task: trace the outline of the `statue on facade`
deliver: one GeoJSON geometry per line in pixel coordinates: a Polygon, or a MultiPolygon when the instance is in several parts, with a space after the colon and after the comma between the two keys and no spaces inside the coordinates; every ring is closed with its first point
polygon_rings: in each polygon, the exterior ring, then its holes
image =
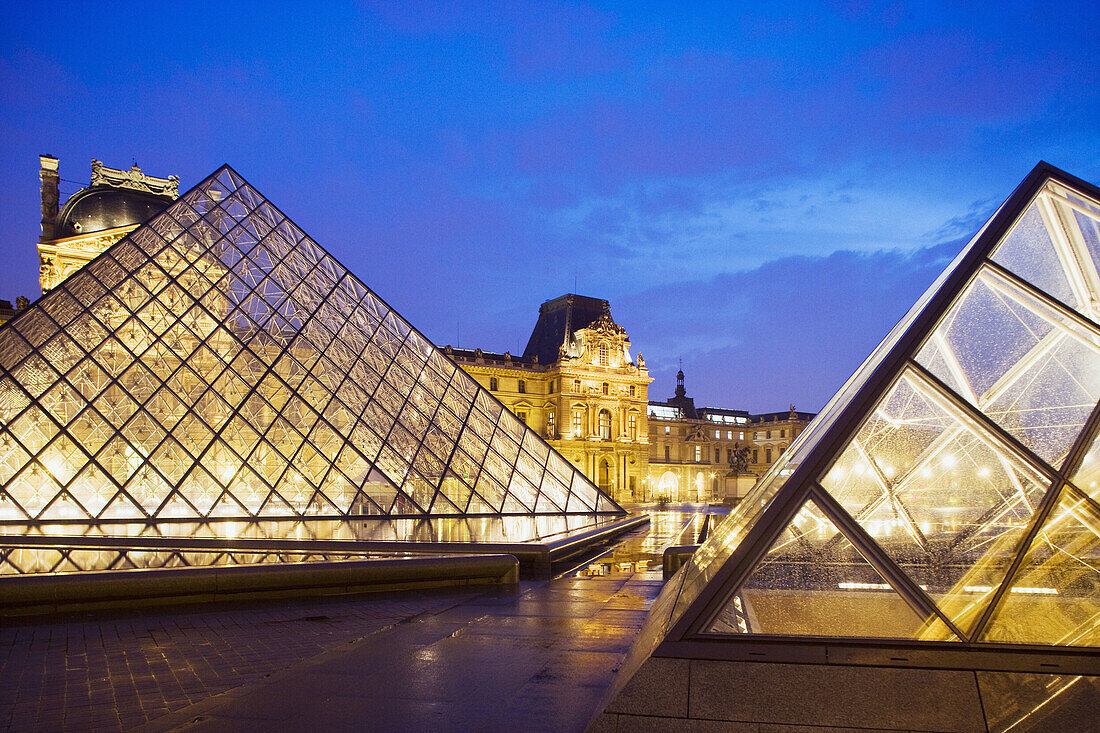
{"type": "Polygon", "coordinates": [[[738,443],[736,443],[729,456],[729,465],[732,474],[746,473],[749,465],[749,456],[750,450],[747,446],[743,446],[738,443]]]}

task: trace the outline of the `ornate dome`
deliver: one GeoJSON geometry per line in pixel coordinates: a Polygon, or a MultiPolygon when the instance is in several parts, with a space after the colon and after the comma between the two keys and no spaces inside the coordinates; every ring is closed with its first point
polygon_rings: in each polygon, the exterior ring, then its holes
{"type": "Polygon", "coordinates": [[[58,216],[56,234],[58,238],[70,237],[119,227],[143,223],[166,208],[173,201],[170,196],[100,184],[81,189],[68,200],[58,216]]]}

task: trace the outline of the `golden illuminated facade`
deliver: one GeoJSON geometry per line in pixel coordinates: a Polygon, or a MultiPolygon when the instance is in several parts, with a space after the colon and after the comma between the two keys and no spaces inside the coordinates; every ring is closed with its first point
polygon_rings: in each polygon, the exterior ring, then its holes
{"type": "Polygon", "coordinates": [[[647,388],[651,380],[641,354],[633,361],[627,332],[613,320],[607,300],[569,294],[544,303],[523,356],[445,347],[444,351],[515,414],[608,494],[621,502],[642,501],[644,493],[642,485],[648,470],[647,388]]]}
{"type": "MultiPolygon", "coordinates": [[[[538,515],[617,513],[622,511],[533,430],[522,423],[230,168],[224,167],[78,269],[0,328],[0,521],[211,519],[389,516],[538,515]]],[[[134,210],[130,191],[94,185],[67,203],[57,221],[75,225],[134,210]]]]}
{"type": "Polygon", "coordinates": [[[676,395],[664,402],[651,401],[647,406],[650,438],[649,472],[643,481],[646,499],[675,502],[717,502],[736,503],[783,453],[814,415],[793,410],[778,413],[752,414],[745,411],[722,408],[695,407],[693,398],[687,397],[683,374],[681,370],[677,375],[676,395]]]}
{"type": "Polygon", "coordinates": [[[44,154],[40,159],[42,233],[38,245],[41,291],[46,292],[154,215],[161,211],[178,197],[178,177],[160,178],[147,175],[136,165],[127,170],[112,169],[93,159],[90,183],[68,199],[64,206],[59,208],[59,160],[44,154]]]}

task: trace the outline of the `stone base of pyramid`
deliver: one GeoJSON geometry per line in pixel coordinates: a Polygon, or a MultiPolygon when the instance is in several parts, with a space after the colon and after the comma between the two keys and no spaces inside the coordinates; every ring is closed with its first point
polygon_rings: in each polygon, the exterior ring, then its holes
{"type": "Polygon", "coordinates": [[[519,583],[519,561],[509,554],[388,558],[364,560],[172,568],[17,576],[3,580],[0,616],[23,616],[74,612],[123,607],[127,608],[264,599],[279,599],[435,588],[511,584],[519,583]]]}
{"type": "Polygon", "coordinates": [[[773,733],[815,730],[932,731],[1095,731],[1096,713],[1100,708],[1100,677],[981,669],[956,669],[838,664],[810,664],[650,657],[588,727],[588,733],[681,730],[766,730],[773,733]]]}

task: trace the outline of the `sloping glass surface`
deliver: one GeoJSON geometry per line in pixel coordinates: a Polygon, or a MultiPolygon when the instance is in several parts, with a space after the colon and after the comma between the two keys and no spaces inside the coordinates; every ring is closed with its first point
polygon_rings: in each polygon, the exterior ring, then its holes
{"type": "Polygon", "coordinates": [[[992,260],[1053,297],[1095,321],[1100,313],[1100,278],[1097,274],[1096,262],[1100,256],[1100,205],[1086,195],[1050,180],[1020,217],[1011,231],[991,254],[992,260]]]}
{"type": "Polygon", "coordinates": [[[1067,488],[1025,555],[1022,564],[992,615],[983,636],[982,641],[1083,646],[1096,646],[1100,640],[1100,540],[1100,508],[1067,488]]]}
{"type": "Polygon", "coordinates": [[[1081,461],[1080,465],[1070,477],[1071,482],[1093,500],[1100,503],[1100,433],[1098,433],[1081,461]]]}
{"type": "Polygon", "coordinates": [[[917,361],[1051,465],[1060,465],[1100,396],[1100,332],[1040,300],[1006,278],[986,268],[967,287],[917,355],[917,361]]]}
{"type": "MultiPolygon", "coordinates": [[[[1100,603],[1100,583],[1084,581],[1095,569],[1095,532],[1080,504],[1047,550],[1024,547],[1040,507],[1048,506],[1050,489],[1070,478],[1090,497],[1100,496],[1100,437],[1084,456],[1073,454],[1100,398],[1100,281],[1094,261],[1100,254],[1100,203],[1060,182],[1065,177],[1042,165],[994,216],[826,406],[800,438],[699,549],[657,600],[662,618],[645,626],[653,637],[675,634],[680,642],[696,634],[881,635],[922,640],[954,639],[945,618],[971,643],[991,616],[1002,626],[1006,609],[1028,595],[1019,589],[1004,591],[1009,572],[1029,552],[1022,572],[1032,576],[1060,561],[1059,569],[1077,595],[1061,637],[1035,631],[1031,637],[1039,643],[1095,644],[1084,631],[1086,610],[1100,603]],[[844,513],[863,529],[846,538],[826,517],[840,518],[844,513]],[[808,498],[825,491],[840,504],[821,513],[808,498]],[[904,343],[917,344],[886,373],[885,357],[904,343]],[[866,615],[855,611],[863,595],[889,609],[866,615]],[[774,515],[791,511],[793,502],[804,504],[788,527],[774,515]],[[933,607],[940,614],[925,620],[909,608],[933,607]],[[859,415],[854,436],[838,416],[859,415]],[[907,620],[885,631],[877,625],[890,618],[907,620]],[[960,282],[956,291],[941,292],[948,282],[960,282]],[[1072,478],[1059,473],[1080,462],[1072,478]],[[992,602],[1003,597],[1002,608],[989,609],[992,602]],[[1081,566],[1072,574],[1070,556],[1081,566]],[[743,565],[763,556],[752,568],[743,565]]],[[[1052,578],[1023,587],[1059,587],[1052,578]]],[[[646,639],[645,648],[654,649],[661,639],[646,639]]]]}
{"type": "Polygon", "coordinates": [[[946,608],[961,614],[952,594],[961,579],[981,570],[981,582],[973,581],[971,585],[999,585],[1017,551],[1017,545],[1050,481],[936,391],[935,386],[908,369],[870,413],[856,437],[822,479],[822,486],[831,493],[892,559],[946,608]]]}
{"type": "Polygon", "coordinates": [[[538,514],[621,512],[610,500],[232,170],[226,166],[65,281],[0,330],[0,520],[125,519],[389,515],[538,514]]]}
{"type": "Polygon", "coordinates": [[[755,633],[785,635],[899,638],[928,638],[932,628],[945,639],[955,639],[938,617],[922,618],[873,567],[810,499],[801,508],[764,557],[710,625],[708,633],[755,633]]]}

